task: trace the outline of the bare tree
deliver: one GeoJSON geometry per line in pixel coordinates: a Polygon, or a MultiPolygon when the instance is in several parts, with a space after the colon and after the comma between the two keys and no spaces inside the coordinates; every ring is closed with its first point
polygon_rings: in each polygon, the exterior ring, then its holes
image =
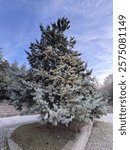
{"type": "Polygon", "coordinates": [[[104,80],[103,86],[99,89],[101,93],[107,97],[108,98],[108,102],[111,103],[113,102],[113,74],[109,74],[104,80]]]}

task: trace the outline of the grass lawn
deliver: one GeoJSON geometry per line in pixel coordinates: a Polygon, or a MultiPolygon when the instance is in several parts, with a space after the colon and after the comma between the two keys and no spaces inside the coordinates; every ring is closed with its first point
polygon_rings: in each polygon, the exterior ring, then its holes
{"type": "Polygon", "coordinates": [[[43,125],[41,126],[37,123],[30,124],[24,125],[21,126],[14,131],[11,138],[24,150],[61,150],[70,140],[74,140],[76,136],[76,134],[80,132],[80,129],[82,125],[83,127],[83,123],[81,123],[74,121],[67,128],[65,125],[51,126],[43,125]]]}

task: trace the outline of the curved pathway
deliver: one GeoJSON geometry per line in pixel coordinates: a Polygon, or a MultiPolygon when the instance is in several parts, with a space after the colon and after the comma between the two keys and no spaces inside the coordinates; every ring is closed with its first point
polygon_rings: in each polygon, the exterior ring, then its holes
{"type": "Polygon", "coordinates": [[[18,116],[10,117],[0,118],[0,129],[1,133],[4,126],[4,129],[8,130],[8,135],[10,138],[11,133],[18,127],[21,125],[30,123],[39,122],[40,120],[40,115],[27,115],[25,116],[18,116]]]}
{"type": "Polygon", "coordinates": [[[4,122],[2,123],[7,126],[9,128],[19,125],[26,124],[27,123],[36,122],[40,121],[40,117],[39,116],[41,115],[27,115],[25,116],[18,116],[10,117],[0,118],[0,122],[4,122]]]}
{"type": "MultiPolygon", "coordinates": [[[[112,122],[113,124],[112,116],[114,115],[110,114],[106,115],[108,116],[103,116],[102,118],[98,119],[96,119],[96,123],[95,123],[90,137],[88,143],[86,147],[86,150],[112,150],[112,139],[113,133],[112,129],[113,127],[112,122]]],[[[40,121],[40,115],[30,115],[26,116],[18,116],[12,117],[0,118],[0,129],[4,123],[4,125],[8,128],[10,132],[9,134],[13,132],[15,128],[16,128],[21,125],[29,123],[38,122],[40,121]]]]}
{"type": "MultiPolygon", "coordinates": [[[[21,148],[15,143],[10,139],[11,134],[15,129],[21,125],[35,122],[39,122],[40,120],[40,115],[29,115],[25,116],[18,116],[10,117],[0,118],[0,135],[5,135],[4,136],[8,138],[8,143],[11,150],[21,150],[21,148]]],[[[1,136],[0,137],[0,140],[3,144],[3,137],[2,139],[1,136]]],[[[0,150],[2,145],[1,144],[1,143],[0,141],[0,143],[0,150]]]]}

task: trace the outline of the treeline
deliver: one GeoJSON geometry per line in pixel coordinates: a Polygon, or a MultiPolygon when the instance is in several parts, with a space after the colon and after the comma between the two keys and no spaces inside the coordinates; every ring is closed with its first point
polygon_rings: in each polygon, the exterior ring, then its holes
{"type": "Polygon", "coordinates": [[[14,61],[14,62],[10,64],[6,59],[4,59],[2,52],[1,50],[0,53],[0,101],[5,100],[10,100],[11,94],[11,92],[12,88],[16,86],[18,82],[19,78],[24,78],[28,71],[26,65],[24,64],[19,67],[17,61],[14,61]]]}

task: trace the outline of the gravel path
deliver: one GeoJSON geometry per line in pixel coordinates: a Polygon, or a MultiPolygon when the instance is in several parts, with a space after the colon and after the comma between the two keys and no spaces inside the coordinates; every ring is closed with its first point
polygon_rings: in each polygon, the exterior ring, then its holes
{"type": "Polygon", "coordinates": [[[19,126],[25,124],[36,122],[39,122],[40,120],[40,119],[39,115],[28,115],[26,116],[16,116],[10,117],[0,118],[0,135],[3,134],[3,129],[6,130],[8,130],[8,135],[10,138],[11,133],[19,126]]]}
{"type": "Polygon", "coordinates": [[[30,123],[34,122],[38,122],[40,120],[39,115],[29,115],[25,116],[16,116],[10,117],[0,118],[0,126],[2,122],[4,125],[5,125],[9,128],[19,125],[30,123]]]}
{"type": "Polygon", "coordinates": [[[16,116],[10,117],[0,118],[0,150],[4,149],[2,147],[1,149],[3,142],[4,144],[4,140],[3,136],[8,137],[8,140],[10,147],[11,150],[20,150],[19,146],[10,139],[11,134],[17,127],[21,125],[35,122],[39,122],[40,121],[40,117],[39,116],[41,115],[29,115],[25,116],[16,116]],[[6,131],[7,129],[7,133],[6,131]]]}
{"type": "MultiPolygon", "coordinates": [[[[89,140],[87,145],[86,150],[112,150],[112,139],[113,135],[112,126],[112,121],[113,123],[112,116],[113,116],[112,114],[108,114],[108,115],[101,118],[102,119],[97,119],[95,124],[94,125],[92,132],[92,133],[89,140]]],[[[11,134],[12,132],[17,126],[28,123],[37,122],[40,120],[39,115],[31,115],[29,116],[18,116],[12,117],[0,118],[0,129],[2,126],[2,124],[6,125],[6,127],[10,130],[11,134]]]]}
{"type": "Polygon", "coordinates": [[[102,121],[106,122],[113,123],[113,114],[107,114],[107,115],[100,118],[101,119],[95,119],[98,121],[102,121]]]}
{"type": "Polygon", "coordinates": [[[112,150],[113,148],[113,131],[112,118],[112,114],[108,114],[108,115],[103,117],[100,119],[95,121],[92,131],[91,135],[89,139],[88,143],[86,147],[86,150],[112,150]]]}

